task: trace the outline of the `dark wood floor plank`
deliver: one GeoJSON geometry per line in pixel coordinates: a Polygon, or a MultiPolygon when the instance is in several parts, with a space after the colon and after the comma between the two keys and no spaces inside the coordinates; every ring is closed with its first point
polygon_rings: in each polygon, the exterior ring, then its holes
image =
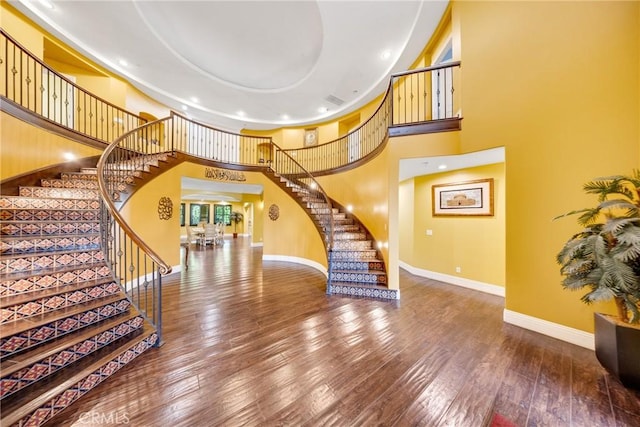
{"type": "Polygon", "coordinates": [[[325,295],[325,276],[310,267],[278,261],[262,261],[262,248],[251,248],[247,239],[228,239],[222,247],[202,249],[192,246],[188,269],[163,279],[164,346],[150,351],[120,371],[52,421],[55,426],[83,425],[89,415],[126,417],[129,425],[146,427],[219,426],[432,426],[480,427],[488,424],[496,413],[518,426],[639,427],[640,393],[626,389],[600,367],[593,352],[506,324],[502,320],[504,299],[400,272],[402,301],[376,301],[325,295]]]}

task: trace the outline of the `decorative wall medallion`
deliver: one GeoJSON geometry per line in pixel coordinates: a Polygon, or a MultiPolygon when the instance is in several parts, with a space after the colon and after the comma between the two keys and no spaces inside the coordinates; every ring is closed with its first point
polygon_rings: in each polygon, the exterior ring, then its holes
{"type": "Polygon", "coordinates": [[[236,181],[243,182],[247,180],[243,172],[226,170],[225,169],[209,168],[205,168],[205,177],[217,180],[226,181],[236,181]]]}
{"type": "Polygon", "coordinates": [[[269,218],[274,221],[276,221],[279,217],[279,208],[276,204],[272,204],[269,208],[269,218]]]}
{"type": "Polygon", "coordinates": [[[173,203],[169,197],[164,196],[160,198],[158,205],[158,212],[160,220],[168,220],[172,218],[173,212],[173,203]]]}

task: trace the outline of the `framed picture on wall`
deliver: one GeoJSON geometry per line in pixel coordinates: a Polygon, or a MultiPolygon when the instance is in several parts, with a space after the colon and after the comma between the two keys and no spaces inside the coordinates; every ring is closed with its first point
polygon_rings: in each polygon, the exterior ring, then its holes
{"type": "Polygon", "coordinates": [[[432,185],[432,212],[433,216],[494,216],[493,201],[493,178],[463,182],[447,184],[432,185]]]}
{"type": "Polygon", "coordinates": [[[305,129],[304,138],[304,145],[305,147],[314,146],[318,144],[318,128],[314,128],[310,129],[305,129]]]}

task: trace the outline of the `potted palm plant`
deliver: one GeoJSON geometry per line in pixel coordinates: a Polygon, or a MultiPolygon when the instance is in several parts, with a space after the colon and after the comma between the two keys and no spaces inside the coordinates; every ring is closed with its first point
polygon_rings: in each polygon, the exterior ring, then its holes
{"type": "Polygon", "coordinates": [[[237,238],[238,235],[237,230],[237,224],[243,221],[243,215],[240,211],[235,211],[230,214],[230,220],[234,223],[234,227],[233,238],[237,238]]]}
{"type": "Polygon", "coordinates": [[[614,300],[617,308],[617,316],[610,316],[599,313],[594,314],[595,326],[594,331],[596,355],[602,365],[628,387],[640,388],[640,171],[634,170],[630,176],[619,175],[597,178],[585,184],[583,188],[586,193],[597,195],[597,206],[569,212],[555,219],[571,215],[579,215],[577,222],[585,228],[570,238],[557,255],[557,262],[561,265],[562,287],[572,290],[589,290],[581,299],[587,304],[599,301],[614,300]]]}

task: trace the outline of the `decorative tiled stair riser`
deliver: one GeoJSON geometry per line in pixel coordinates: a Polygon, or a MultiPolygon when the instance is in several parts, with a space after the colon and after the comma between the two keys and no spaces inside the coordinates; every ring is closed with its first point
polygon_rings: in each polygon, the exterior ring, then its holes
{"type": "MultiPolygon", "coordinates": [[[[113,276],[105,261],[100,232],[100,204],[96,169],[84,169],[79,172],[61,174],[59,179],[42,179],[40,187],[20,187],[18,196],[0,196],[0,373],[1,425],[40,426],[157,342],[158,337],[154,330],[132,305],[113,276]]],[[[130,171],[109,179],[116,184],[116,192],[128,192],[140,171],[130,171]]],[[[157,163],[160,157],[154,156],[150,159],[157,163]]]]}
{"type": "Polygon", "coordinates": [[[128,300],[124,299],[85,311],[80,312],[72,315],[34,328],[28,329],[8,337],[0,339],[0,356],[3,360],[13,355],[71,333],[76,332],[88,326],[127,312],[131,305],[128,300]]]}
{"type": "Polygon", "coordinates": [[[83,289],[79,289],[50,296],[0,309],[0,323],[5,323],[11,321],[38,315],[69,307],[111,295],[117,295],[121,290],[119,285],[113,282],[97,286],[93,286],[83,289]]]}
{"type": "Polygon", "coordinates": [[[43,270],[35,274],[27,273],[13,274],[0,281],[0,297],[5,296],[37,291],[79,283],[107,278],[111,278],[111,270],[103,263],[90,266],[85,265],[83,268],[71,269],[61,269],[57,271],[49,271],[43,270]]]}
{"type": "Polygon", "coordinates": [[[4,398],[37,381],[41,380],[50,375],[92,353],[141,328],[144,322],[142,316],[138,316],[131,319],[127,319],[122,322],[103,331],[98,334],[77,343],[63,350],[47,355],[42,359],[18,370],[12,369],[12,372],[2,378],[0,385],[0,398],[4,398]]]}
{"type": "Polygon", "coordinates": [[[358,222],[354,216],[334,207],[330,208],[325,201],[309,193],[307,189],[301,185],[296,184],[281,177],[281,179],[292,191],[293,196],[297,198],[302,206],[307,208],[309,214],[323,230],[327,230],[333,218],[333,247],[329,259],[329,275],[327,289],[327,294],[337,294],[368,298],[383,299],[398,299],[398,291],[386,288],[387,277],[384,263],[366,231],[358,222]]]}

